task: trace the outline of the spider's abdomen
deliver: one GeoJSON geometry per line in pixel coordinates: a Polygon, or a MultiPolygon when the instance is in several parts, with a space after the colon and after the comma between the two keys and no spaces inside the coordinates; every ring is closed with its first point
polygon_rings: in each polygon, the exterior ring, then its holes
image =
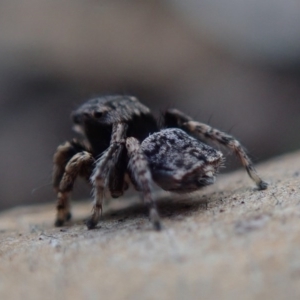
{"type": "Polygon", "coordinates": [[[171,128],[162,130],[149,136],[142,142],[141,147],[148,161],[154,181],[162,188],[166,190],[181,193],[194,191],[204,186],[214,183],[216,174],[223,160],[223,156],[221,152],[216,150],[192,137],[180,129],[171,128]]]}

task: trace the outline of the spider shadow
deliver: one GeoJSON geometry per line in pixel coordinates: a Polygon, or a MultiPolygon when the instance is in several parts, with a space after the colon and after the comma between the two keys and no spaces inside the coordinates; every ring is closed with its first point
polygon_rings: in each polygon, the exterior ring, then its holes
{"type": "MultiPolygon", "coordinates": [[[[199,195],[199,197],[192,197],[188,195],[176,196],[169,195],[164,197],[161,197],[156,200],[158,212],[162,219],[166,218],[173,219],[180,219],[185,216],[189,216],[194,214],[208,210],[208,200],[210,204],[215,201],[206,195],[199,195]]],[[[102,217],[102,221],[107,220],[113,221],[114,220],[120,222],[124,221],[127,219],[133,219],[139,217],[143,217],[148,218],[148,208],[140,201],[136,201],[133,203],[131,202],[128,206],[120,208],[116,207],[105,212],[102,217]]],[[[116,201],[123,202],[127,200],[120,200],[122,199],[116,201]]]]}

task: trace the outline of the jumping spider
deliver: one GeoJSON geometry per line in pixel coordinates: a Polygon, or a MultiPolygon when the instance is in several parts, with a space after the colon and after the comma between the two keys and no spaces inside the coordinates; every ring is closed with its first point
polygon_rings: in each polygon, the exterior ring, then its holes
{"type": "Polygon", "coordinates": [[[93,187],[94,204],[92,214],[86,223],[88,229],[94,228],[100,219],[105,190],[109,191],[112,197],[120,197],[128,187],[129,180],[137,190],[142,192],[144,201],[149,209],[150,219],[155,229],[159,230],[161,226],[160,220],[152,194],[152,179],[164,190],[180,193],[186,193],[195,191],[203,187],[214,183],[216,174],[224,161],[222,153],[200,141],[204,139],[212,140],[223,145],[236,153],[249,175],[260,190],[266,189],[267,185],[256,172],[251,161],[242,146],[236,139],[229,135],[202,123],[198,122],[176,109],[168,109],[163,116],[163,123],[160,127],[149,109],[132,96],[108,96],[89,100],[72,113],[72,119],[76,127],[85,137],[83,141],[73,140],[59,146],[54,156],[53,184],[57,194],[57,214],[55,225],[61,226],[71,218],[69,200],[69,195],[72,190],[74,182],[77,176],[81,176],[90,181],[93,187]]]}

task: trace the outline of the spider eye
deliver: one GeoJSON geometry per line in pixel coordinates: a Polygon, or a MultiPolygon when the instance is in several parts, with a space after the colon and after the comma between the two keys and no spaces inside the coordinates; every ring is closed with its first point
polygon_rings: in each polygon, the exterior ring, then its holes
{"type": "Polygon", "coordinates": [[[95,114],[93,114],[95,118],[101,118],[103,116],[103,112],[97,111],[95,112],[93,113],[95,114]]]}

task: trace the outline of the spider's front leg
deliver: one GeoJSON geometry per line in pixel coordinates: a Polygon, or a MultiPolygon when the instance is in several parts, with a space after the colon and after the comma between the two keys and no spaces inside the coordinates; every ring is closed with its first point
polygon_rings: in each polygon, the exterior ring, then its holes
{"type": "Polygon", "coordinates": [[[225,133],[206,124],[195,121],[190,117],[186,115],[178,110],[174,109],[171,109],[166,112],[165,117],[165,125],[168,127],[178,127],[182,129],[200,139],[203,138],[209,139],[217,142],[232,150],[239,158],[246,170],[251,179],[255,182],[259,190],[263,190],[267,188],[268,184],[260,178],[255,169],[251,160],[246,153],[245,149],[242,146],[239,141],[232,136],[225,133]]]}
{"type": "Polygon", "coordinates": [[[148,206],[149,210],[150,219],[153,225],[156,230],[161,230],[161,224],[159,216],[156,207],[155,203],[152,196],[152,190],[151,186],[152,180],[152,176],[149,168],[147,159],[141,149],[139,141],[135,137],[131,137],[126,139],[126,146],[130,160],[128,165],[130,173],[133,178],[133,182],[136,186],[137,190],[141,191],[143,194],[143,198],[146,205],[148,206]]]}
{"type": "Polygon", "coordinates": [[[124,157],[125,139],[128,126],[124,123],[118,123],[113,125],[112,131],[112,135],[110,145],[107,149],[98,160],[95,167],[93,175],[91,177],[91,181],[93,185],[94,189],[94,202],[93,207],[92,214],[86,222],[88,229],[92,229],[96,226],[99,221],[101,215],[105,189],[109,187],[112,196],[116,197],[120,196],[123,192],[124,182],[124,178],[126,167],[124,163],[120,161],[124,157]]]}
{"type": "Polygon", "coordinates": [[[64,144],[59,146],[54,156],[53,160],[54,164],[53,173],[53,184],[54,188],[57,193],[57,205],[56,203],[57,214],[55,222],[55,226],[62,226],[64,222],[70,219],[71,217],[69,199],[69,195],[73,188],[74,183],[77,176],[81,176],[87,179],[91,176],[94,160],[91,153],[87,152],[85,147],[77,141],[73,140],[72,142],[67,142],[64,144]]]}

